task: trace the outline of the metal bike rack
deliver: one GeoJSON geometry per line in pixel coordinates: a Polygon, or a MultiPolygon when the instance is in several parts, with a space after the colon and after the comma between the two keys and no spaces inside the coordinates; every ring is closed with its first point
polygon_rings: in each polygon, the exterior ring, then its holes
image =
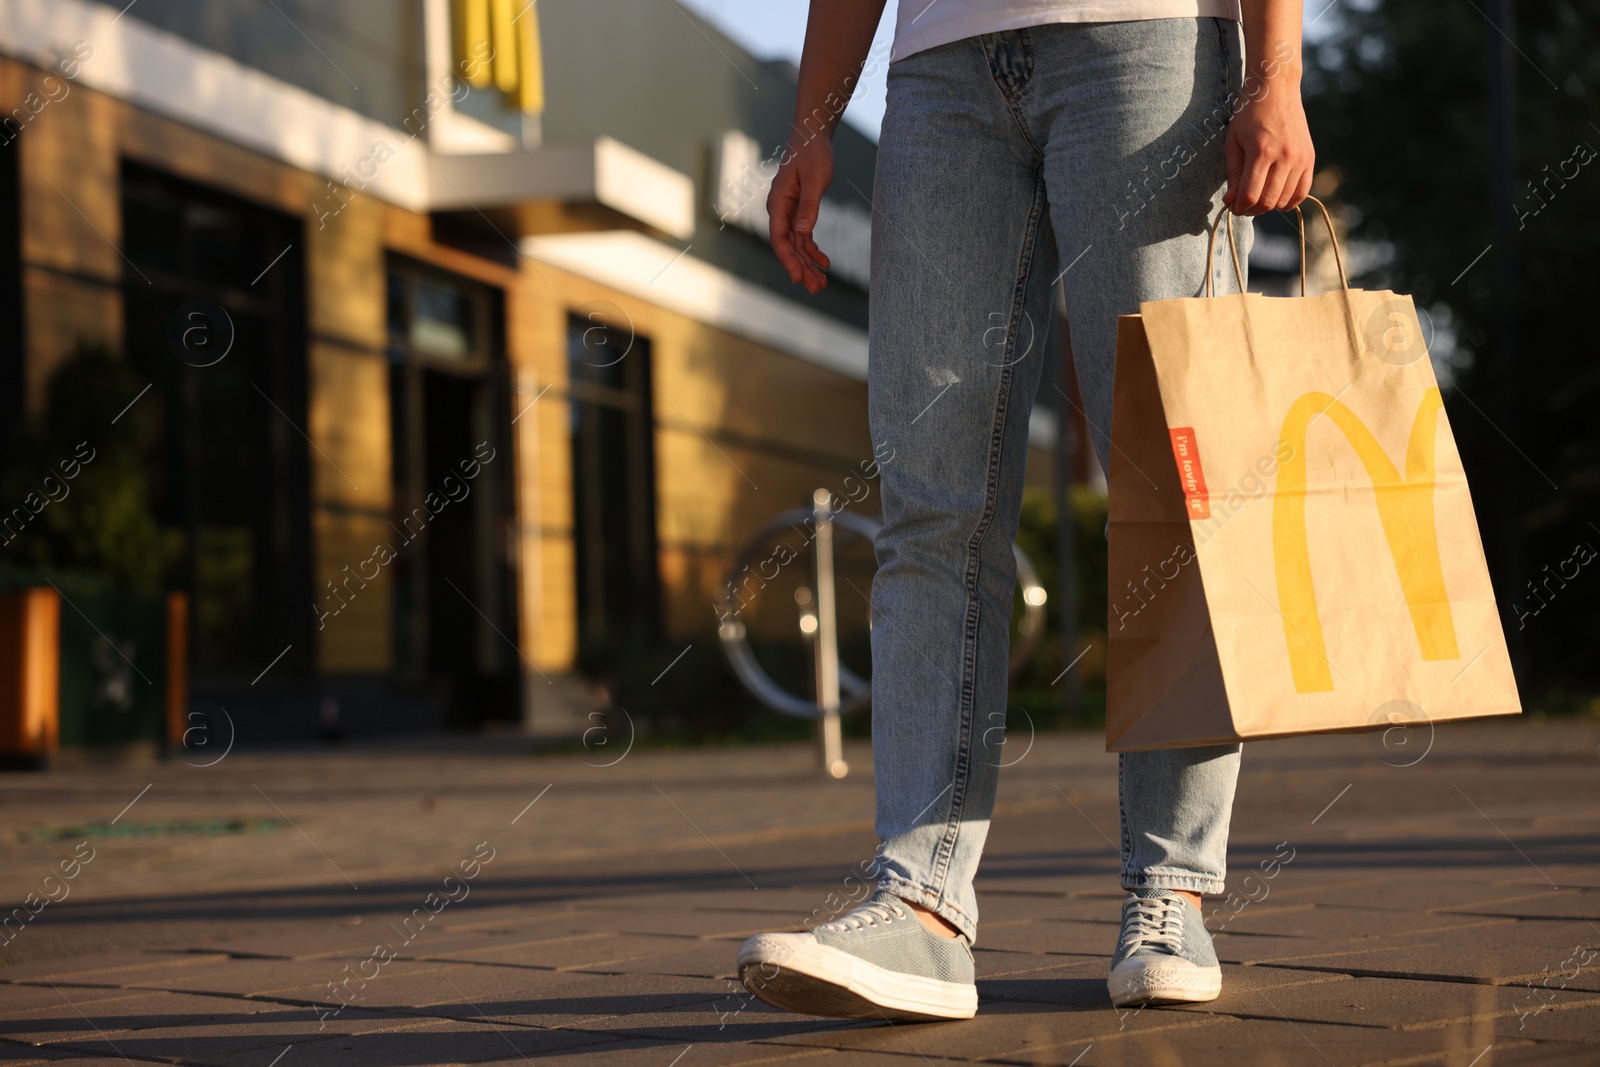
{"type": "MultiPolygon", "coordinates": [[[[793,530],[796,523],[812,521],[812,587],[797,590],[798,630],[811,650],[817,699],[807,699],[783,689],[763,668],[749,646],[747,630],[726,598],[719,605],[719,635],[724,652],[741,683],[766,706],[783,714],[818,720],[821,763],[826,774],[841,779],[849,770],[842,757],[840,717],[865,709],[871,701],[871,680],[860,677],[839,661],[834,555],[837,532],[873,540],[883,523],[851,511],[833,511],[829,490],[817,489],[810,508],[796,508],[777,515],[753,536],[731,563],[724,589],[733,589],[772,535],[793,530]]],[[[1024,608],[1017,641],[1010,654],[1009,671],[1014,674],[1032,655],[1043,635],[1047,594],[1029,557],[1013,543],[1024,608]]]]}

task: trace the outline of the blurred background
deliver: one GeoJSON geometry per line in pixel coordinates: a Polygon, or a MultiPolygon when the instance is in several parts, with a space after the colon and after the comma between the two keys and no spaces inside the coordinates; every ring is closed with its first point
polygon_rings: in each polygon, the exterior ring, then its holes
{"type": "MultiPolygon", "coordinates": [[[[626,716],[638,738],[666,743],[805,737],[812,724],[772,710],[739,682],[721,645],[733,633],[781,689],[815,700],[815,611],[809,527],[770,521],[828,491],[835,505],[870,519],[880,513],[865,384],[872,178],[893,4],[835,144],[838,169],[819,227],[833,282],[814,299],[789,283],[764,242],[767,163],[788,137],[806,4],[798,0],[0,0],[0,698],[6,759],[31,766],[79,753],[138,755],[236,740],[242,745],[468,730],[567,745],[626,716]]],[[[1563,0],[1313,4],[1306,10],[1306,98],[1320,159],[1316,190],[1330,205],[1362,286],[1413,293],[1469,477],[1526,706],[1539,713],[1600,714],[1599,593],[1600,381],[1590,303],[1600,225],[1593,162],[1600,139],[1600,9],[1563,0]]],[[[1046,367],[1033,419],[1020,547],[1037,571],[1016,604],[1046,607],[1032,652],[1014,669],[1012,703],[1037,728],[1099,725],[1103,712],[1106,481],[1088,447],[1058,313],[1029,340],[1046,367]]],[[[841,526],[837,554],[838,649],[847,672],[869,676],[866,599],[873,567],[868,539],[841,526]]],[[[1299,268],[1292,218],[1260,221],[1250,287],[1285,295],[1299,268]]],[[[1325,238],[1313,232],[1313,284],[1335,284],[1325,238]]]]}

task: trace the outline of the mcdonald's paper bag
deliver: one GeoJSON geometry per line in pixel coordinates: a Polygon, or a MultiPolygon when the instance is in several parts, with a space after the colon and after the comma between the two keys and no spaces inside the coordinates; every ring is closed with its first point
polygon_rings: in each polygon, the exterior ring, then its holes
{"type": "Polygon", "coordinates": [[[1247,294],[1150,302],[1119,322],[1111,460],[1107,749],[1114,751],[1154,749],[1519,713],[1520,705],[1465,477],[1410,298],[1390,292],[1343,289],[1307,299],[1247,294]]]}

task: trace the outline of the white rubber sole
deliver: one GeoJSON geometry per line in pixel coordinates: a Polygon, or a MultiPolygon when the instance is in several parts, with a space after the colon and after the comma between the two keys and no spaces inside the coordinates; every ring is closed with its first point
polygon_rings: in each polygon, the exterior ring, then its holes
{"type": "Polygon", "coordinates": [[[1199,967],[1186,960],[1162,957],[1159,962],[1143,963],[1148,957],[1135,957],[1125,961],[1112,971],[1108,979],[1108,988],[1113,1006],[1118,1007],[1172,1003],[1198,1003],[1214,1000],[1221,994],[1221,967],[1199,967]]]}
{"type": "Polygon", "coordinates": [[[887,970],[838,949],[818,943],[811,934],[760,934],[746,940],[739,951],[738,964],[741,981],[752,994],[780,1009],[811,1015],[845,1018],[884,1018],[914,1020],[970,1019],[977,1013],[977,987],[887,970]]]}

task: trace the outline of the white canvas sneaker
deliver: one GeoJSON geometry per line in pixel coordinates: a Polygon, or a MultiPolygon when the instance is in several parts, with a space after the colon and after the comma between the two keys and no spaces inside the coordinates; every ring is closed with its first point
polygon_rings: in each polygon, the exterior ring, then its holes
{"type": "Polygon", "coordinates": [[[929,931],[910,906],[894,895],[880,889],[869,901],[841,918],[806,933],[765,933],[745,940],[737,957],[740,977],[749,992],[777,1008],[819,1016],[924,1020],[972,1018],[977,1009],[973,958],[964,937],[944,938],[929,931]]]}
{"type": "Polygon", "coordinates": [[[1113,1006],[1214,1001],[1221,993],[1221,970],[1201,913],[1185,898],[1168,890],[1149,889],[1132,891],[1124,901],[1121,930],[1108,981],[1113,1006]]]}

